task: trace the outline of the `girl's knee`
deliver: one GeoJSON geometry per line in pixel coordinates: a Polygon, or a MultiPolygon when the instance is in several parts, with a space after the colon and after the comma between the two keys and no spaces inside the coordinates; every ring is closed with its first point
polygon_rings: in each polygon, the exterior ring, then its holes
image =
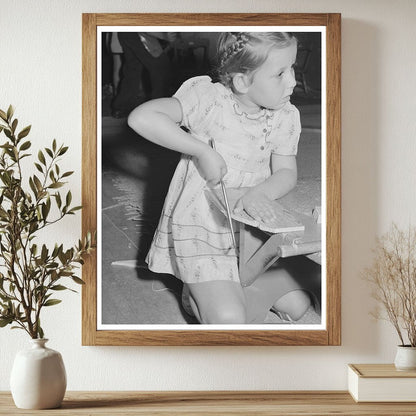
{"type": "Polygon", "coordinates": [[[222,307],[212,308],[209,310],[201,313],[202,324],[234,324],[234,325],[246,323],[246,315],[245,310],[242,306],[234,305],[223,306],[222,307]]]}
{"type": "Polygon", "coordinates": [[[245,297],[240,284],[236,282],[220,281],[198,283],[188,284],[191,297],[199,314],[198,318],[202,324],[246,324],[246,304],[245,297]]]}
{"type": "Polygon", "coordinates": [[[274,310],[288,315],[291,320],[296,321],[300,319],[306,312],[312,303],[311,298],[309,293],[303,290],[295,290],[288,293],[277,300],[273,306],[274,310]]]}

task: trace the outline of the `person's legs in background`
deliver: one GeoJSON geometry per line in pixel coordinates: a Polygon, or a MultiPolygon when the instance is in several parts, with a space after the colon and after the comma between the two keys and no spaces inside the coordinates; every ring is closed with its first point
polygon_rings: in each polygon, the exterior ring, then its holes
{"type": "Polygon", "coordinates": [[[140,104],[145,101],[142,90],[141,78],[142,74],[143,66],[136,52],[137,46],[140,42],[137,32],[119,32],[118,35],[119,41],[123,49],[123,57],[121,77],[117,93],[112,103],[112,115],[117,118],[125,117],[136,107],[140,104]]]}
{"type": "Polygon", "coordinates": [[[148,99],[164,97],[170,95],[171,73],[171,64],[167,55],[164,51],[160,56],[156,57],[152,56],[146,49],[141,40],[138,32],[121,32],[118,34],[120,43],[124,52],[124,59],[121,79],[118,93],[113,102],[113,112],[114,116],[125,116],[136,107],[148,99]],[[144,68],[147,73],[149,82],[147,86],[143,81],[142,72],[144,68]],[[147,94],[145,98],[143,88],[147,94]]]}

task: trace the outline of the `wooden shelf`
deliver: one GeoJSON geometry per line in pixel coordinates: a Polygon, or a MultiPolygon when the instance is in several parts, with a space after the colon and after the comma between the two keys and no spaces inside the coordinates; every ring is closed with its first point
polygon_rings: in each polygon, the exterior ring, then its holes
{"type": "Polygon", "coordinates": [[[315,391],[277,392],[273,391],[259,392],[248,391],[230,392],[177,392],[67,392],[62,407],[58,409],[43,411],[17,409],[9,392],[0,392],[0,415],[37,415],[41,414],[49,416],[70,415],[76,416],[83,415],[107,415],[116,416],[139,415],[166,415],[173,416],[196,415],[222,415],[278,416],[309,415],[320,416],[331,415],[390,416],[415,415],[415,403],[356,403],[347,392],[331,391],[315,391]]]}

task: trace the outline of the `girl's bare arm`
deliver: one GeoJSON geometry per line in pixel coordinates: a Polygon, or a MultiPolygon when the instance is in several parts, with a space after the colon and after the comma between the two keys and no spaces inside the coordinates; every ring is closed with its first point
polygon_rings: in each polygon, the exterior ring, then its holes
{"type": "Polygon", "coordinates": [[[157,144],[175,151],[189,155],[196,158],[198,167],[202,177],[210,184],[217,184],[226,172],[225,162],[219,154],[211,149],[209,145],[196,139],[190,134],[181,129],[178,124],[182,119],[182,108],[179,102],[176,98],[161,98],[146,102],[135,109],[131,112],[128,118],[128,125],[137,133],[147,139],[157,144]]]}
{"type": "Polygon", "coordinates": [[[238,202],[234,211],[240,211],[244,210],[255,219],[266,221],[272,221],[276,218],[273,206],[271,202],[285,195],[295,187],[297,180],[297,166],[295,156],[283,156],[272,154],[272,174],[268,179],[247,191],[238,202]]]}
{"type": "Polygon", "coordinates": [[[272,154],[271,166],[272,168],[272,175],[266,180],[255,187],[257,191],[267,195],[273,200],[280,198],[285,195],[294,188],[297,182],[297,165],[295,156],[285,156],[274,154],[272,154]]]}

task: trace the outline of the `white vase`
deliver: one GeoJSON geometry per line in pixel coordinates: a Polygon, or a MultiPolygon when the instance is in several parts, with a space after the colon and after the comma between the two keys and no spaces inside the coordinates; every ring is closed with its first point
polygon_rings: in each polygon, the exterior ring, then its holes
{"type": "Polygon", "coordinates": [[[66,389],[66,374],[64,364],[60,353],[45,346],[47,339],[31,339],[31,349],[18,352],[15,358],[11,373],[10,384],[12,396],[16,406],[23,409],[47,409],[59,407],[61,405],[66,389]]]}
{"type": "Polygon", "coordinates": [[[398,346],[396,356],[394,362],[396,369],[400,371],[416,371],[416,347],[406,346],[398,346]]]}

